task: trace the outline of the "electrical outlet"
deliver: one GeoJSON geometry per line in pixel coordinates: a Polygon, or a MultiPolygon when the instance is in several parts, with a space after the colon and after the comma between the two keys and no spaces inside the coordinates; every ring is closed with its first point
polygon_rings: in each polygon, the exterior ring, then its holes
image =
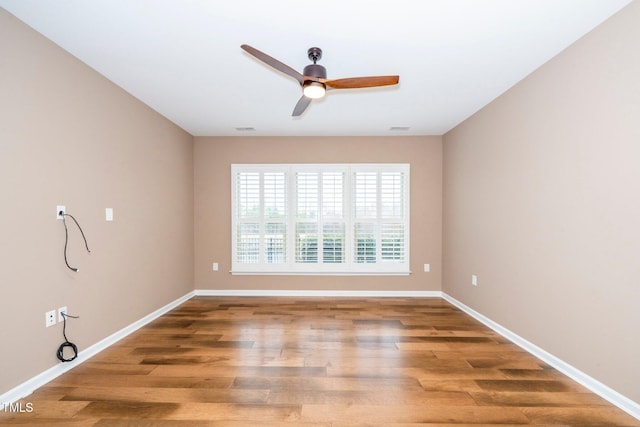
{"type": "Polygon", "coordinates": [[[424,272],[430,272],[430,264],[424,264],[424,272]]]}
{"type": "Polygon", "coordinates": [[[56,324],[56,310],[52,310],[45,313],[45,326],[48,327],[52,326],[56,324]]]}
{"type": "Polygon", "coordinates": [[[219,269],[219,264],[216,262],[214,262],[212,266],[213,271],[218,271],[219,269]]]}
{"type": "Polygon", "coordinates": [[[113,221],[113,208],[105,208],[105,217],[106,221],[113,221]]]}
{"type": "Polygon", "coordinates": [[[63,214],[66,213],[66,207],[62,205],[57,205],[56,208],[56,218],[59,219],[64,219],[64,216],[59,213],[62,212],[63,214]]]}
{"type": "Polygon", "coordinates": [[[67,308],[65,305],[64,307],[60,307],[58,310],[58,322],[64,322],[65,319],[64,318],[63,313],[66,314],[68,313],[67,308]]]}

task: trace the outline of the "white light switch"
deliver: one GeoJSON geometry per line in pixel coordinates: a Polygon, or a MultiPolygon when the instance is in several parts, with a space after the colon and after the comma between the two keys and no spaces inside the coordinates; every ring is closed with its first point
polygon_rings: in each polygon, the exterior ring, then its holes
{"type": "Polygon", "coordinates": [[[219,266],[217,262],[214,262],[212,266],[213,271],[217,271],[219,270],[219,266]]]}
{"type": "Polygon", "coordinates": [[[106,208],[105,211],[105,215],[106,221],[113,221],[113,209],[111,208],[106,208]]]}
{"type": "Polygon", "coordinates": [[[471,280],[471,282],[473,286],[477,286],[477,277],[476,275],[472,275],[471,280]]]}
{"type": "Polygon", "coordinates": [[[424,272],[430,272],[430,264],[424,264],[424,272]]]}

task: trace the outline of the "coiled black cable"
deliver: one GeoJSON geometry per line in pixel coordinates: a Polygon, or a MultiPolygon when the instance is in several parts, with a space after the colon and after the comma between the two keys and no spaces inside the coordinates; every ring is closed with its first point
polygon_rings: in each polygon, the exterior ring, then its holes
{"type": "Polygon", "coordinates": [[[65,340],[59,347],[56,354],[58,359],[62,362],[69,362],[77,358],[78,354],[78,350],[77,346],[73,343],[69,341],[66,335],[66,321],[67,317],[78,318],[78,316],[71,316],[65,313],[61,313],[63,320],[63,336],[65,340]],[[73,352],[73,356],[69,358],[64,358],[64,352],[65,348],[71,348],[73,352]]]}

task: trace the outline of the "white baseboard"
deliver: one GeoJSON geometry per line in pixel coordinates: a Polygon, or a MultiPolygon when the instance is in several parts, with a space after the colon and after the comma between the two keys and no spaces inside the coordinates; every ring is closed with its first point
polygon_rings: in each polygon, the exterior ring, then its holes
{"type": "Polygon", "coordinates": [[[35,390],[75,367],[150,322],[156,319],[194,296],[194,292],[190,292],[135,322],[100,341],[84,350],[80,351],[76,359],[70,362],[57,364],[5,393],[0,396],[0,402],[6,404],[10,404],[29,395],[35,390]]]}
{"type": "Polygon", "coordinates": [[[287,297],[291,296],[300,297],[417,297],[422,298],[435,297],[442,298],[442,292],[438,291],[350,291],[328,290],[196,290],[194,295],[199,296],[278,296],[287,297]]]}
{"type": "Polygon", "coordinates": [[[640,420],[640,404],[619,393],[590,376],[509,330],[474,310],[442,291],[441,297],[463,311],[520,347],[543,361],[593,392],[621,409],[630,415],[640,420]]]}

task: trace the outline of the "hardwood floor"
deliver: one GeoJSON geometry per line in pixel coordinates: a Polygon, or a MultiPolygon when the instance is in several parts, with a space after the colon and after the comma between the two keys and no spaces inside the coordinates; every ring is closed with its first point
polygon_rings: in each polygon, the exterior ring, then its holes
{"type": "Polygon", "coordinates": [[[441,299],[389,298],[313,298],[195,297],[23,399],[22,404],[32,404],[32,413],[0,413],[0,425],[133,426],[296,426],[317,427],[450,425],[455,424],[537,424],[640,426],[640,421],[619,410],[441,299]]]}

